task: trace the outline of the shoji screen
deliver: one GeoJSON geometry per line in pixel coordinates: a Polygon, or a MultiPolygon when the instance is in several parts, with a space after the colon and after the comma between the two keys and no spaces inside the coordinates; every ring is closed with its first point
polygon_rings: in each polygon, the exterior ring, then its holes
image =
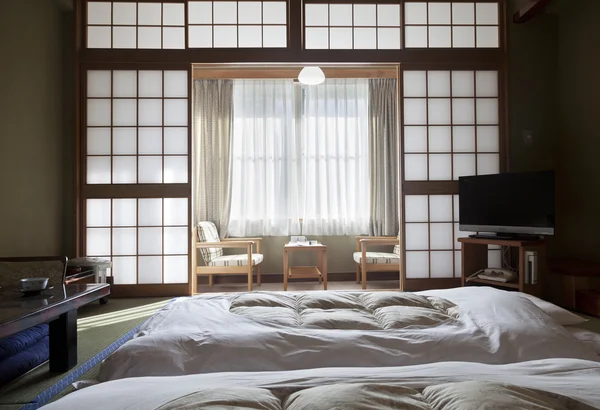
{"type": "MultiPolygon", "coordinates": [[[[456,180],[461,176],[496,173],[500,171],[500,109],[498,72],[491,70],[405,70],[403,74],[403,131],[404,217],[406,279],[442,279],[459,278],[461,266],[459,237],[467,236],[469,232],[458,232],[458,201],[456,180]]],[[[500,252],[498,248],[491,247],[489,253],[489,266],[500,266],[500,252]]]]}
{"type": "Polygon", "coordinates": [[[188,284],[189,226],[189,125],[188,70],[87,70],[85,137],[84,224],[85,228],[84,251],[86,255],[110,258],[113,262],[112,274],[116,285],[137,284],[188,284]]]}

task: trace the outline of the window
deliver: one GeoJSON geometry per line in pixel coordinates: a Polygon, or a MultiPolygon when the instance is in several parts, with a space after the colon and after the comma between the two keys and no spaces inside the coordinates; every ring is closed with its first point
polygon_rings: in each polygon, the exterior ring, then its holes
{"type": "Polygon", "coordinates": [[[306,87],[288,80],[235,80],[233,93],[234,117],[232,148],[233,155],[231,185],[232,194],[229,234],[233,236],[258,235],[282,235],[299,234],[302,225],[302,234],[342,235],[368,232],[369,216],[369,146],[368,123],[368,80],[347,80],[328,80],[323,85],[306,87]]]}

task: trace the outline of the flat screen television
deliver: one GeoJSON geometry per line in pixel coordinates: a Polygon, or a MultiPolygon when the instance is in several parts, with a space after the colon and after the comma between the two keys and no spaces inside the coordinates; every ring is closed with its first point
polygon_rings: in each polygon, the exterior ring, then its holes
{"type": "Polygon", "coordinates": [[[555,217],[555,182],[554,171],[536,171],[520,173],[505,173],[489,175],[459,177],[459,230],[483,233],[487,233],[479,236],[487,236],[494,235],[504,237],[554,235],[555,217]]]}

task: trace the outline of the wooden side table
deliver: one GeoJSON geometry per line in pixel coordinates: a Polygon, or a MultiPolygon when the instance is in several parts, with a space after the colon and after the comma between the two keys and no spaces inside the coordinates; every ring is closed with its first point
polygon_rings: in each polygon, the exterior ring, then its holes
{"type": "Polygon", "coordinates": [[[283,257],[284,287],[284,291],[287,291],[288,279],[291,278],[319,278],[319,284],[322,280],[324,286],[324,290],[327,290],[327,246],[322,244],[312,245],[294,245],[286,244],[284,247],[283,257]],[[292,252],[317,252],[318,256],[318,266],[298,266],[290,267],[288,261],[289,253],[292,252]]]}

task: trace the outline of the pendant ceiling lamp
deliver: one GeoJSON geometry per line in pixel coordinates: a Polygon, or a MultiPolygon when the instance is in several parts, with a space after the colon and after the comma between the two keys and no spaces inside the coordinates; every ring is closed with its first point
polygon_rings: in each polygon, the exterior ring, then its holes
{"type": "Polygon", "coordinates": [[[298,81],[303,84],[310,85],[316,85],[321,83],[325,81],[325,75],[321,68],[317,66],[307,66],[302,69],[298,75],[298,81]]]}

